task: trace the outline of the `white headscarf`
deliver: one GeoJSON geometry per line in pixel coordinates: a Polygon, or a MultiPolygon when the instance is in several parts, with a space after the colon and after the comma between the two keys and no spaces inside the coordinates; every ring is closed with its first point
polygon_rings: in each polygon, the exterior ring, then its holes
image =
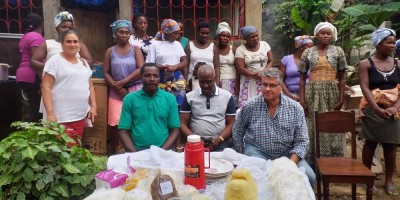
{"type": "Polygon", "coordinates": [[[331,30],[333,37],[334,41],[338,40],[337,39],[337,31],[336,27],[331,24],[332,23],[326,22],[319,22],[321,23],[317,24],[314,30],[314,35],[316,36],[321,29],[325,28],[329,28],[331,30]]]}
{"type": "Polygon", "coordinates": [[[372,41],[372,42],[375,47],[387,37],[391,35],[396,36],[396,32],[394,30],[387,28],[380,28],[382,29],[378,29],[373,32],[371,37],[372,41]]]}
{"type": "Polygon", "coordinates": [[[229,33],[230,35],[231,33],[231,29],[228,23],[226,22],[222,22],[220,23],[219,23],[216,31],[216,35],[218,35],[223,32],[225,31],[229,33]]]}

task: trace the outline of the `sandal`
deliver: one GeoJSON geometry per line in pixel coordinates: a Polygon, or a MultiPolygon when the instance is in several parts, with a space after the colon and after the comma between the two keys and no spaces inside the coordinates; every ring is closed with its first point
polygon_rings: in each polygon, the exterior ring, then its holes
{"type": "Polygon", "coordinates": [[[385,190],[388,195],[395,196],[399,195],[399,193],[396,185],[394,184],[390,185],[384,186],[385,190]]]}

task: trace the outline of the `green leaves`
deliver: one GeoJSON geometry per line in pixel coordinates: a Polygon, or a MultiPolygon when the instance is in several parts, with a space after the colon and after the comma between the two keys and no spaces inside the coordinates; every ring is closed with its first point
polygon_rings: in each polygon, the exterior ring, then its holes
{"type": "Polygon", "coordinates": [[[297,7],[293,7],[292,9],[291,16],[296,25],[301,28],[305,30],[308,35],[310,35],[312,30],[312,28],[310,24],[303,20],[301,16],[300,15],[299,11],[297,7]]]}
{"type": "Polygon", "coordinates": [[[3,193],[3,199],[45,199],[49,200],[56,199],[77,199],[91,193],[94,189],[94,177],[97,172],[101,170],[93,160],[92,156],[88,150],[77,147],[68,148],[66,143],[74,141],[64,133],[64,126],[54,123],[38,123],[16,122],[11,125],[15,127],[19,130],[11,134],[0,142],[1,149],[0,150],[0,187],[3,193]]]}

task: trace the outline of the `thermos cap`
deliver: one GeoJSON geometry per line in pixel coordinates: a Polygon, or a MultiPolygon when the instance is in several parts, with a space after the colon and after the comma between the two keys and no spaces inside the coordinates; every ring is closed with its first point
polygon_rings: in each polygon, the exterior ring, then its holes
{"type": "Polygon", "coordinates": [[[191,134],[193,135],[189,135],[187,138],[187,142],[194,143],[202,141],[201,140],[200,136],[198,135],[197,135],[191,134]]]}

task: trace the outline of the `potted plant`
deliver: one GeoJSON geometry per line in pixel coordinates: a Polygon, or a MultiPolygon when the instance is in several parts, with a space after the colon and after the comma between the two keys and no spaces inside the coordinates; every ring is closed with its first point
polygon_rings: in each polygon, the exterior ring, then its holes
{"type": "Polygon", "coordinates": [[[64,126],[54,122],[46,123],[15,122],[11,125],[16,127],[17,131],[12,133],[6,138],[0,142],[0,175],[0,188],[2,192],[2,199],[43,199],[47,200],[56,199],[80,199],[92,193],[95,188],[94,178],[96,173],[102,169],[96,165],[90,152],[86,149],[76,146],[68,148],[66,144],[74,141],[66,135],[64,126]]]}

